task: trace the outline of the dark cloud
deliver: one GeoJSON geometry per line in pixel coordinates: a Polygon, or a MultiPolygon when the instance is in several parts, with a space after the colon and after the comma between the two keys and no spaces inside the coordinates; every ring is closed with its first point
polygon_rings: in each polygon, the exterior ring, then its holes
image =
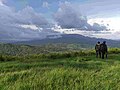
{"type": "Polygon", "coordinates": [[[59,25],[63,28],[82,28],[80,27],[84,26],[87,21],[86,17],[82,16],[81,14],[74,10],[70,4],[65,3],[63,4],[62,4],[54,16],[55,19],[59,25]]]}
{"type": "Polygon", "coordinates": [[[47,29],[49,27],[50,29],[48,21],[39,13],[36,13],[33,8],[29,7],[27,7],[22,10],[17,12],[13,9],[5,5],[2,5],[1,3],[0,8],[0,39],[3,40],[21,40],[36,39],[40,39],[44,38],[48,35],[52,33],[56,33],[51,31],[53,30],[47,29]],[[20,26],[22,25],[34,25],[38,27],[38,30],[34,30],[31,28],[25,28],[20,26]],[[43,29],[41,32],[39,29],[39,27],[43,29]]]}
{"type": "Polygon", "coordinates": [[[61,4],[59,9],[58,10],[55,14],[54,16],[55,20],[58,24],[59,25],[63,28],[77,28],[85,30],[93,30],[98,31],[106,29],[106,27],[102,26],[98,25],[100,24],[95,24],[92,26],[88,23],[87,22],[87,17],[82,15],[79,11],[78,8],[73,7],[70,3],[67,2],[66,4],[66,2],[61,4]]]}
{"type": "Polygon", "coordinates": [[[107,27],[103,25],[102,26],[97,23],[94,23],[92,27],[92,29],[98,31],[107,30],[107,27]]]}
{"type": "Polygon", "coordinates": [[[47,25],[48,23],[48,21],[40,14],[35,12],[32,7],[27,7],[22,10],[16,13],[15,15],[17,23],[28,24],[42,25],[47,25]]]}

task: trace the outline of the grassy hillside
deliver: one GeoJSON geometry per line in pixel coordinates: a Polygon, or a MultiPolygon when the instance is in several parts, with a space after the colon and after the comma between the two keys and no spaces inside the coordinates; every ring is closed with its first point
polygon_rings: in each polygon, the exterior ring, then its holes
{"type": "Polygon", "coordinates": [[[35,54],[39,54],[44,53],[44,54],[56,52],[62,52],[77,51],[82,50],[88,48],[86,49],[91,48],[90,46],[83,44],[70,44],[62,43],[58,43],[56,44],[48,44],[36,46],[27,45],[23,45],[9,44],[0,44],[0,54],[9,55],[15,55],[13,56],[18,55],[26,55],[35,54]]]}
{"type": "Polygon", "coordinates": [[[111,50],[111,54],[108,55],[108,59],[99,59],[95,58],[94,52],[82,52],[76,53],[78,52],[71,53],[53,54],[43,55],[45,54],[40,55],[36,55],[23,57],[16,57],[8,56],[10,57],[2,56],[0,58],[1,62],[0,63],[0,90],[119,90],[120,88],[120,56],[119,52],[115,49],[116,50],[111,50]],[[118,53],[119,54],[112,54],[114,53],[118,53]]]}
{"type": "MultiPolygon", "coordinates": [[[[94,51],[94,46],[90,46],[86,44],[73,44],[61,43],[57,43],[55,44],[48,44],[36,46],[27,45],[23,45],[9,44],[0,44],[0,54],[5,55],[17,56],[30,55],[34,55],[32,54],[36,55],[43,54],[55,53],[70,52],[83,51],[84,49],[84,51],[93,49],[94,51]]],[[[116,48],[117,49],[115,50],[114,48],[112,51],[115,51],[117,50],[117,53],[118,51],[119,53],[120,49],[116,48]]]]}

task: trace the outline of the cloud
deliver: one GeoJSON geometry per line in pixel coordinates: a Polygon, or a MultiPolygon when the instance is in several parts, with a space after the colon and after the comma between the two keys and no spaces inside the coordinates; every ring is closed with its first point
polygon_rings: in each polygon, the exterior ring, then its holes
{"type": "Polygon", "coordinates": [[[97,23],[94,23],[92,27],[90,28],[96,31],[108,30],[106,29],[108,28],[104,25],[101,25],[97,23]]]}
{"type": "Polygon", "coordinates": [[[60,7],[57,12],[56,12],[54,16],[55,20],[58,24],[59,25],[63,28],[77,28],[85,30],[90,30],[99,31],[104,30],[107,28],[104,26],[102,26],[96,23],[95,22],[93,26],[88,23],[87,17],[82,15],[81,13],[77,11],[78,9],[68,2],[64,2],[66,3],[62,3],[61,2],[60,7]]]}
{"type": "Polygon", "coordinates": [[[103,17],[101,18],[106,17],[110,17],[119,16],[120,12],[120,6],[119,8],[120,4],[120,0],[89,0],[83,3],[75,3],[74,6],[75,6],[79,9],[81,9],[79,10],[90,18],[99,18],[103,17]]]}
{"type": "Polygon", "coordinates": [[[27,7],[20,11],[16,13],[15,14],[16,20],[17,22],[15,23],[23,23],[21,24],[25,23],[23,24],[29,24],[42,25],[47,25],[48,23],[48,21],[40,14],[35,12],[33,8],[28,6],[29,7],[27,7]],[[19,18],[18,19],[18,17],[19,17],[19,18]]]}
{"type": "Polygon", "coordinates": [[[80,28],[86,24],[87,22],[87,20],[85,16],[83,16],[78,12],[74,10],[71,4],[67,3],[62,3],[64,4],[61,4],[59,9],[58,10],[55,14],[54,17],[58,24],[63,28],[80,28]]]}
{"type": "Polygon", "coordinates": [[[45,1],[44,3],[43,1],[42,7],[44,8],[48,8],[49,10],[49,3],[45,1]]]}
{"type": "MultiPolygon", "coordinates": [[[[50,29],[49,23],[47,20],[42,14],[35,11],[36,8],[28,6],[21,10],[22,9],[16,9],[20,11],[16,11],[15,9],[8,6],[4,4],[4,1],[7,1],[5,0],[0,0],[0,39],[5,40],[9,40],[7,39],[14,40],[23,40],[36,39],[40,39],[44,38],[48,35],[53,34],[57,34],[50,29]]],[[[119,3],[115,5],[115,3],[111,4],[112,2],[110,1],[108,6],[108,0],[107,1],[103,1],[101,2],[97,0],[91,0],[90,3],[74,4],[72,4],[68,2],[62,3],[60,1],[60,6],[58,10],[54,15],[54,20],[63,28],[73,28],[78,29],[78,28],[90,31],[92,30],[95,31],[100,31],[106,29],[106,27],[100,25],[96,23],[95,23],[92,25],[89,24],[86,16],[82,15],[83,14],[88,15],[88,17],[92,16],[94,19],[95,15],[97,15],[104,14],[106,11],[111,12],[110,9],[118,11],[119,7],[119,3]],[[114,9],[117,7],[118,7],[116,10],[114,9]],[[113,6],[113,9],[112,8],[113,6]]],[[[44,8],[49,8],[49,5],[53,5],[52,4],[44,1],[41,6],[42,8],[41,13],[43,9],[44,8]]],[[[51,11],[54,12],[57,8],[55,5],[55,10],[51,11]]],[[[48,15],[46,17],[49,18],[48,15]]],[[[14,7],[17,8],[19,7],[14,7]]],[[[38,7],[37,10],[38,12],[38,7]]],[[[116,1],[118,2],[120,1],[116,1]]],[[[51,8],[50,10],[52,10],[51,8]]]]}
{"type": "Polygon", "coordinates": [[[39,13],[35,12],[33,8],[28,6],[29,7],[24,8],[24,9],[17,12],[12,8],[5,5],[0,5],[0,39],[3,40],[23,40],[36,39],[40,39],[44,38],[48,35],[52,33],[56,33],[51,31],[53,30],[47,29],[49,27],[50,29],[48,21],[39,13]],[[40,31],[41,29],[42,27],[42,31],[40,31]]]}
{"type": "Polygon", "coordinates": [[[34,30],[38,30],[39,28],[35,25],[20,25],[21,27],[34,30]]]}
{"type": "Polygon", "coordinates": [[[0,5],[3,6],[5,5],[3,3],[7,0],[0,0],[0,5]]]}

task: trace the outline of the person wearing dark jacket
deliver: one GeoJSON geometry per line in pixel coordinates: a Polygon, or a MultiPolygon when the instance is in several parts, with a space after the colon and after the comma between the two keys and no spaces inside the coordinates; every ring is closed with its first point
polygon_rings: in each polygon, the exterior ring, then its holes
{"type": "Polygon", "coordinates": [[[95,46],[96,56],[98,59],[98,55],[101,59],[101,54],[100,47],[100,43],[99,40],[95,46]]]}
{"type": "Polygon", "coordinates": [[[106,41],[102,41],[104,42],[100,45],[101,55],[102,53],[102,59],[104,59],[104,56],[105,54],[107,59],[107,52],[108,52],[107,48],[106,41]]]}

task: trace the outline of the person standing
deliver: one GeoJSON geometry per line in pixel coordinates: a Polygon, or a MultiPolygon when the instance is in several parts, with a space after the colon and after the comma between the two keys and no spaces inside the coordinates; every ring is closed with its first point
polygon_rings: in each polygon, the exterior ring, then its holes
{"type": "Polygon", "coordinates": [[[103,42],[100,46],[102,57],[103,60],[104,58],[104,56],[105,54],[107,59],[107,55],[108,49],[107,48],[106,41],[103,41],[103,42]]]}
{"type": "Polygon", "coordinates": [[[96,57],[97,59],[99,55],[100,59],[101,57],[100,45],[101,45],[99,41],[98,41],[96,45],[95,45],[96,57]]]}

